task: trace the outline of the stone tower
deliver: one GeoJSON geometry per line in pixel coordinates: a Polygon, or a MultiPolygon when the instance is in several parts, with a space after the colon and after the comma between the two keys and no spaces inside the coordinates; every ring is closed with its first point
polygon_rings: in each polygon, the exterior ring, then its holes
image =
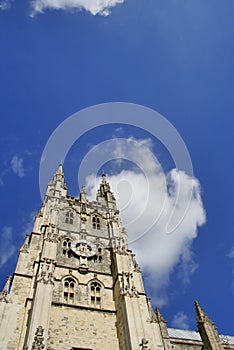
{"type": "Polygon", "coordinates": [[[48,185],[43,204],[36,216],[32,233],[26,236],[24,244],[20,249],[16,268],[12,277],[8,277],[5,286],[0,294],[0,350],[7,350],[147,350],[234,350],[234,337],[219,335],[214,325],[196,301],[198,328],[199,332],[167,328],[166,322],[157,307],[155,314],[145,292],[140,269],[131,250],[128,248],[127,235],[121,224],[115,199],[105,175],[102,176],[102,181],[97,192],[96,201],[87,201],[85,188],[82,188],[79,199],[68,195],[61,164],[48,185]]]}
{"type": "Polygon", "coordinates": [[[105,175],[102,175],[102,181],[98,190],[96,201],[87,201],[85,188],[82,188],[79,199],[68,195],[61,164],[49,183],[42,206],[36,216],[33,230],[30,236],[26,236],[25,241],[19,252],[18,262],[13,277],[8,279],[0,298],[0,348],[5,350],[40,349],[57,350],[100,349],[169,349],[170,345],[165,346],[160,324],[145,293],[140,269],[131,250],[129,250],[126,233],[120,221],[115,199],[105,175]]]}

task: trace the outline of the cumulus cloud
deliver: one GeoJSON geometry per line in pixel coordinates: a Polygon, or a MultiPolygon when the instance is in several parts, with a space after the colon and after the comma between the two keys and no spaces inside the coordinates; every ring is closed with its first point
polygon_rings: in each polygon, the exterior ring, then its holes
{"type": "Polygon", "coordinates": [[[103,16],[107,16],[111,13],[110,9],[118,4],[123,3],[125,0],[33,0],[31,2],[32,10],[31,15],[32,17],[39,13],[43,13],[46,9],[55,10],[83,10],[83,9],[87,11],[93,15],[97,15],[98,14],[103,16]]]}
{"type": "Polygon", "coordinates": [[[14,242],[13,235],[13,228],[10,226],[6,226],[2,228],[0,236],[0,268],[13,256],[16,250],[16,247],[13,242],[14,242]]]}
{"type": "Polygon", "coordinates": [[[13,157],[11,161],[11,168],[14,174],[15,174],[19,177],[21,178],[25,176],[25,173],[23,165],[23,159],[19,157],[16,155],[14,156],[13,157]]]}
{"type": "Polygon", "coordinates": [[[172,327],[178,328],[181,329],[189,329],[189,321],[188,316],[183,312],[181,311],[174,315],[172,322],[172,327]]]}
{"type": "MultiPolygon", "coordinates": [[[[143,269],[145,280],[151,291],[155,293],[157,304],[163,304],[167,302],[165,295],[161,298],[160,290],[167,285],[170,279],[170,274],[176,265],[180,266],[180,274],[183,281],[188,282],[191,275],[198,266],[193,257],[192,242],[197,236],[197,228],[205,223],[206,217],[201,198],[199,181],[194,177],[189,176],[178,169],[173,169],[165,174],[160,164],[153,154],[151,140],[137,140],[130,138],[124,141],[112,140],[114,147],[103,147],[112,155],[113,159],[124,158],[129,160],[136,165],[130,169],[123,170],[117,174],[107,177],[112,189],[116,195],[118,208],[121,214],[121,219],[127,230],[130,246],[136,254],[137,260],[143,269]],[[174,229],[168,232],[168,223],[174,229]],[[181,194],[178,196],[178,189],[181,194]]],[[[86,185],[89,194],[94,198],[97,186],[94,175],[88,177],[86,185]]],[[[94,148],[93,153],[99,156],[104,150],[94,148]]],[[[153,302],[156,299],[152,295],[153,302]]]]}

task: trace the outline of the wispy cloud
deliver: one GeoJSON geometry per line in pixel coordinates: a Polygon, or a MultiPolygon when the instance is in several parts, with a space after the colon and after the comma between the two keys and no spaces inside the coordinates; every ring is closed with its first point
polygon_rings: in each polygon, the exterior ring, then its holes
{"type": "Polygon", "coordinates": [[[174,315],[174,316],[172,320],[172,327],[178,328],[181,329],[189,329],[189,319],[187,315],[183,312],[181,311],[174,315]]]}
{"type": "Polygon", "coordinates": [[[234,247],[233,245],[228,254],[228,256],[230,259],[234,259],[234,247]]]}
{"type": "Polygon", "coordinates": [[[10,226],[4,226],[1,231],[0,236],[0,268],[13,256],[16,251],[16,247],[14,243],[13,230],[14,229],[10,226]]]}
{"type": "Polygon", "coordinates": [[[14,155],[11,161],[11,168],[14,174],[15,174],[19,177],[21,178],[25,176],[25,171],[23,165],[23,158],[18,157],[17,155],[14,155]]]}
{"type": "Polygon", "coordinates": [[[37,212],[38,211],[32,211],[29,215],[29,216],[25,221],[23,225],[24,227],[22,232],[22,236],[25,237],[26,234],[30,234],[32,232],[34,223],[35,216],[37,212]]]}
{"type": "MultiPolygon", "coordinates": [[[[175,266],[179,266],[178,274],[181,281],[188,283],[191,275],[198,266],[193,257],[192,242],[197,236],[197,228],[205,223],[206,217],[201,198],[199,181],[195,178],[187,175],[181,171],[174,169],[165,174],[153,154],[151,142],[147,140],[137,140],[130,138],[124,144],[116,140],[116,146],[112,152],[109,147],[107,152],[112,154],[114,160],[118,157],[129,159],[139,166],[108,177],[112,189],[116,194],[118,205],[123,223],[127,230],[129,241],[132,241],[131,246],[144,273],[147,284],[153,295],[152,299],[161,305],[166,303],[165,293],[161,299],[163,288],[167,286],[170,280],[170,274],[175,266]],[[181,223],[168,235],[167,229],[169,220],[181,223]],[[181,191],[179,202],[177,202],[177,192],[179,186],[181,191]],[[183,210],[189,202],[188,211],[183,210]],[[138,170],[143,168],[144,172],[138,170]]],[[[97,186],[94,175],[87,178],[87,190],[94,199],[97,186]]],[[[97,156],[101,157],[99,148],[97,156]]]]}
{"type": "MultiPolygon", "coordinates": [[[[232,263],[233,265],[234,253],[234,246],[232,246],[227,255],[228,258],[231,259],[232,259],[232,263]]],[[[233,278],[231,285],[231,287],[234,293],[234,280],[233,278]]],[[[232,265],[232,274],[234,277],[234,269],[232,265]]]]}
{"type": "Polygon", "coordinates": [[[103,16],[107,16],[111,13],[110,9],[118,4],[125,2],[122,0],[67,0],[59,0],[61,1],[53,0],[32,0],[31,3],[32,10],[31,13],[31,17],[34,17],[38,13],[44,13],[44,11],[48,9],[51,10],[85,10],[94,15],[98,14],[103,16]]]}
{"type": "Polygon", "coordinates": [[[11,6],[11,1],[9,0],[0,0],[0,10],[6,10],[10,8],[11,6]]]}

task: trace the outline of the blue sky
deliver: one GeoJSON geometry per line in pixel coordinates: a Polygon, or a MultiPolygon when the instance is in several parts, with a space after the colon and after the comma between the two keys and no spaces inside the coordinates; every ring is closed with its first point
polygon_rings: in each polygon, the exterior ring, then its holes
{"type": "MultiPolygon", "coordinates": [[[[30,228],[31,217],[41,204],[38,175],[41,156],[47,140],[60,123],[77,111],[96,104],[118,101],[140,104],[156,110],[171,122],[181,135],[190,153],[196,178],[200,181],[202,198],[207,217],[206,224],[198,228],[198,238],[191,240],[194,263],[198,266],[185,284],[181,279],[183,266],[179,263],[171,271],[168,283],[163,291],[167,296],[167,303],[160,309],[170,325],[176,325],[175,316],[191,328],[195,328],[193,300],[198,299],[223,334],[234,334],[232,328],[234,287],[233,194],[233,170],[234,126],[233,109],[234,73],[233,64],[234,48],[233,1],[203,0],[127,0],[111,8],[111,13],[107,16],[69,8],[69,1],[63,0],[60,4],[68,10],[44,9],[44,14],[37,13],[32,11],[32,2],[16,1],[9,3],[9,8],[0,10],[0,49],[1,153],[0,188],[2,217],[0,231],[0,277],[2,286],[6,276],[12,273],[17,256],[17,250],[22,243],[25,232],[30,228]]],[[[64,165],[70,194],[77,194],[77,167],[91,146],[111,138],[116,134],[128,138],[132,136],[137,140],[151,138],[145,131],[129,128],[117,134],[118,124],[108,127],[101,127],[82,136],[71,149],[64,165]]],[[[167,173],[173,166],[170,158],[161,144],[153,139],[150,146],[167,173]]],[[[53,8],[53,0],[43,2],[53,8]]],[[[149,294],[154,294],[152,286],[147,286],[149,294]]],[[[122,167],[129,169],[129,164],[122,163],[122,167]]],[[[0,6],[4,8],[2,0],[0,6]]]]}

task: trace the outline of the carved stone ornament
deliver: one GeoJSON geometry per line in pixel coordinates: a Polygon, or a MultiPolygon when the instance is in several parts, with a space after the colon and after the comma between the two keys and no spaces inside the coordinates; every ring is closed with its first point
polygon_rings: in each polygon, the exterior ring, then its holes
{"type": "Polygon", "coordinates": [[[132,273],[125,272],[124,274],[123,272],[120,280],[121,284],[121,288],[120,293],[125,296],[136,297],[138,297],[138,293],[136,288],[134,284],[133,275],[132,273]]]}
{"type": "Polygon", "coordinates": [[[42,326],[39,326],[36,331],[35,334],[34,341],[32,345],[32,350],[41,350],[45,348],[44,342],[44,338],[43,336],[44,330],[42,326]]]}
{"type": "Polygon", "coordinates": [[[135,258],[135,254],[132,254],[134,269],[135,272],[141,273],[141,270],[135,258]]]}
{"type": "Polygon", "coordinates": [[[9,301],[8,295],[7,291],[2,290],[4,291],[0,292],[0,302],[3,302],[8,303],[9,301]]]}
{"type": "Polygon", "coordinates": [[[130,254],[128,252],[128,248],[127,246],[121,238],[117,237],[111,240],[111,244],[114,252],[121,255],[126,255],[130,254]]]}
{"type": "Polygon", "coordinates": [[[20,252],[23,253],[29,253],[28,247],[29,243],[29,237],[30,236],[26,235],[25,241],[22,247],[20,248],[20,252]]]}
{"type": "Polygon", "coordinates": [[[56,243],[58,242],[58,237],[57,228],[56,230],[55,225],[50,223],[46,228],[46,238],[45,240],[49,242],[56,243]]]}
{"type": "Polygon", "coordinates": [[[54,284],[54,279],[53,275],[55,267],[54,265],[54,261],[50,259],[45,259],[45,260],[41,262],[40,267],[39,273],[37,281],[46,284],[54,284]]]}
{"type": "Polygon", "coordinates": [[[157,318],[152,307],[150,300],[151,299],[147,297],[146,299],[147,303],[148,310],[149,314],[149,316],[147,320],[147,322],[152,323],[157,323],[157,318]]]}
{"type": "Polygon", "coordinates": [[[141,343],[138,345],[140,345],[140,349],[144,350],[142,349],[147,350],[145,349],[149,350],[148,343],[149,343],[148,340],[147,340],[144,338],[142,338],[141,343]]]}
{"type": "Polygon", "coordinates": [[[2,291],[1,293],[0,291],[0,302],[4,302],[7,303],[11,302],[10,298],[9,297],[9,291],[10,285],[12,278],[12,276],[8,276],[4,287],[2,291]]]}

